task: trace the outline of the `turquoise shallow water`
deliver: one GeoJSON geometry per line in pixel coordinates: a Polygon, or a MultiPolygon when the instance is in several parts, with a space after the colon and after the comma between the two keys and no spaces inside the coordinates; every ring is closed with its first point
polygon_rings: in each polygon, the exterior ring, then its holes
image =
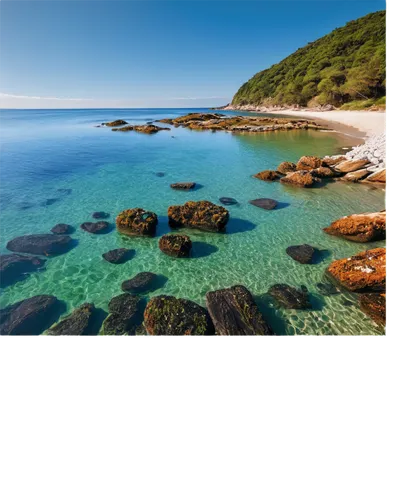
{"type": "Polygon", "coordinates": [[[258,135],[233,135],[225,132],[191,131],[179,128],[149,136],[137,133],[116,133],[107,128],[95,128],[96,123],[119,118],[137,124],[165,117],[174,117],[194,110],[107,110],[1,111],[2,142],[0,179],[1,227],[1,252],[10,239],[18,235],[47,232],[57,223],[68,223],[75,227],[76,247],[66,254],[48,259],[44,271],[33,273],[27,278],[1,291],[0,307],[37,294],[53,294],[65,301],[69,310],[85,301],[94,302],[96,306],[107,310],[108,301],[120,292],[121,282],[144,270],[164,275],[167,279],[164,287],[148,295],[171,294],[204,304],[207,291],[242,283],[252,292],[269,322],[279,334],[380,334],[381,330],[359,310],[356,299],[350,294],[321,297],[315,286],[323,277],[324,270],[330,262],[379,245],[353,243],[326,235],[321,229],[340,216],[370,210],[381,210],[384,206],[384,191],[361,185],[334,183],[318,189],[299,189],[257,180],[251,176],[262,169],[274,169],[282,160],[295,161],[303,154],[321,155],[338,153],[355,141],[337,134],[315,131],[278,132],[258,135]],[[166,213],[169,205],[183,203],[189,200],[208,200],[218,204],[221,196],[235,197],[240,204],[228,207],[231,217],[226,234],[211,234],[185,229],[194,242],[193,258],[173,260],[158,250],[158,238],[131,238],[120,235],[115,229],[107,235],[92,235],[79,229],[81,222],[90,221],[92,212],[101,210],[111,213],[111,222],[122,209],[140,207],[156,212],[159,217],[158,236],[169,232],[166,213]],[[276,283],[307,286],[312,295],[313,311],[287,311],[277,308],[266,294],[269,287],[276,283]],[[285,253],[286,246],[307,243],[324,250],[320,263],[301,266],[285,253]],[[112,265],[102,260],[101,253],[122,246],[135,249],[135,257],[123,265],[112,265]],[[275,198],[283,207],[270,212],[248,204],[249,200],[263,197],[275,198]],[[192,192],[173,191],[169,186],[171,182],[194,181],[202,187],[192,192]],[[72,189],[71,194],[60,194],[59,188],[72,189]],[[44,205],[47,199],[56,200],[50,205],[44,205]],[[165,172],[165,177],[156,177],[157,172],[165,172]]]}

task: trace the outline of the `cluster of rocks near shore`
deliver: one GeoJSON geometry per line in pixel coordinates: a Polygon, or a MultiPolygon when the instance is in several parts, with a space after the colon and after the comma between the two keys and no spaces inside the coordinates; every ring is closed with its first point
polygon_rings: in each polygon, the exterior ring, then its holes
{"type": "MultiPolygon", "coordinates": [[[[64,304],[54,296],[40,295],[13,304],[0,311],[0,329],[2,335],[24,335],[45,333],[49,335],[90,335],[100,333],[104,335],[274,335],[273,330],[262,315],[251,293],[242,284],[206,293],[207,309],[189,300],[162,295],[145,300],[148,293],[163,287],[166,279],[151,272],[142,272],[120,284],[123,293],[109,301],[109,315],[99,323],[99,311],[90,303],[83,304],[59,322],[64,304]]],[[[381,172],[385,168],[384,151],[384,138],[376,138],[342,156],[320,158],[305,155],[297,163],[283,162],[276,169],[260,172],[254,176],[264,181],[280,181],[294,186],[309,187],[322,179],[343,178],[362,169],[368,171],[367,175],[356,180],[384,183],[381,172]],[[371,181],[370,177],[377,173],[381,175],[371,181]]],[[[383,325],[385,320],[386,252],[384,248],[375,248],[331,263],[324,274],[328,281],[317,283],[316,287],[322,295],[336,294],[344,290],[358,295],[361,309],[377,323],[383,325]]],[[[0,255],[0,268],[2,284],[43,268],[45,261],[35,256],[53,256],[71,250],[73,241],[69,234],[75,229],[65,224],[59,224],[51,230],[53,234],[28,235],[15,238],[7,244],[8,250],[18,253],[0,255]]],[[[223,232],[229,220],[229,210],[208,201],[190,201],[182,205],[169,206],[168,219],[171,228],[192,228],[214,232],[223,232]]],[[[386,211],[345,216],[323,229],[327,234],[362,243],[384,240],[386,236],[386,211]]],[[[158,215],[139,207],[120,212],[116,219],[116,227],[120,232],[133,236],[155,237],[158,220],[158,215]]],[[[290,309],[310,309],[309,291],[304,285],[298,288],[282,283],[278,283],[269,288],[268,293],[279,307],[290,309]]],[[[187,258],[191,256],[192,242],[189,236],[180,232],[163,235],[159,241],[159,249],[171,258],[187,258]]],[[[302,265],[311,265],[319,250],[308,244],[289,246],[286,254],[302,265]]],[[[133,257],[132,249],[112,249],[102,255],[105,260],[114,264],[121,264],[133,257]]],[[[99,235],[113,229],[107,221],[81,223],[81,229],[99,235]]],[[[260,199],[249,202],[268,211],[278,206],[277,200],[260,199]]],[[[177,183],[171,188],[192,189],[196,183],[177,183]]],[[[110,217],[106,212],[96,212],[91,215],[96,219],[110,217]]],[[[106,126],[125,125],[115,121],[106,126]]],[[[232,205],[237,200],[222,198],[232,205]]]]}

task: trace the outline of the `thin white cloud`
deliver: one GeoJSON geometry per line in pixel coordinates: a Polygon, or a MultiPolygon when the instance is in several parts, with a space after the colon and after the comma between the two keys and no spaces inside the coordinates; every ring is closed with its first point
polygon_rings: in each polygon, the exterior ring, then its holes
{"type": "Polygon", "coordinates": [[[91,100],[93,99],[87,98],[74,98],[52,97],[33,96],[17,95],[4,93],[0,93],[0,98],[15,98],[24,99],[45,100],[49,100],[70,101],[80,101],[91,100]]]}
{"type": "Polygon", "coordinates": [[[229,99],[228,97],[224,96],[212,96],[210,97],[177,97],[169,99],[170,100],[196,100],[213,99],[229,99]]]}

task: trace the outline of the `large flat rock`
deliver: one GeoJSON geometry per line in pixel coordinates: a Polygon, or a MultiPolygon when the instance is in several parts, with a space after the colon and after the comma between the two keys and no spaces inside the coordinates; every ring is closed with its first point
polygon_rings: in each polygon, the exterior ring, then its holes
{"type": "Polygon", "coordinates": [[[16,252],[28,253],[38,255],[55,255],[64,253],[71,248],[72,241],[71,237],[67,235],[47,234],[35,234],[33,235],[28,235],[17,237],[7,243],[7,249],[16,252]]]}

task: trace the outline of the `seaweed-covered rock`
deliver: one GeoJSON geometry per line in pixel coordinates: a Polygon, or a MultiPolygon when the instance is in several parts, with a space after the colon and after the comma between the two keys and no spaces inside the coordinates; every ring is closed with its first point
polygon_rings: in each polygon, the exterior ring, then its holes
{"type": "Polygon", "coordinates": [[[0,311],[0,331],[1,335],[37,335],[43,333],[55,320],[55,314],[60,310],[60,303],[56,297],[49,295],[38,295],[11,305],[5,308],[0,311]]]}
{"type": "Polygon", "coordinates": [[[71,234],[73,231],[73,227],[70,225],[62,223],[58,223],[60,224],[56,224],[50,231],[55,234],[71,234]]]}
{"type": "Polygon", "coordinates": [[[223,232],[229,219],[229,212],[223,207],[214,204],[208,201],[190,201],[182,205],[169,206],[168,213],[169,223],[171,227],[188,227],[195,228],[207,231],[218,232],[223,232]]]}
{"type": "Polygon", "coordinates": [[[304,171],[297,171],[292,173],[288,173],[286,176],[281,178],[280,181],[282,183],[300,187],[305,187],[305,188],[313,186],[315,182],[315,178],[311,174],[310,172],[302,170],[304,171]]]}
{"type": "Polygon", "coordinates": [[[121,119],[119,120],[108,122],[103,123],[101,124],[109,127],[118,127],[123,125],[127,125],[128,122],[125,121],[121,119]]]}
{"type": "Polygon", "coordinates": [[[264,170],[254,175],[254,177],[263,181],[274,181],[280,179],[281,175],[276,171],[274,170],[264,170]]]}
{"type": "Polygon", "coordinates": [[[110,225],[107,221],[101,221],[97,222],[88,222],[82,223],[80,227],[85,231],[94,234],[103,234],[109,231],[110,225]]]}
{"type": "Polygon", "coordinates": [[[283,175],[285,175],[289,173],[294,172],[296,171],[297,167],[296,163],[290,162],[285,161],[280,163],[276,170],[279,173],[283,175]]]}
{"type": "Polygon", "coordinates": [[[106,212],[102,211],[97,211],[92,214],[92,217],[96,219],[104,219],[109,218],[110,214],[106,212]]]}
{"type": "Polygon", "coordinates": [[[33,257],[13,253],[11,254],[4,254],[0,255],[0,287],[4,287],[12,284],[26,274],[43,267],[45,260],[33,257]]]}
{"type": "Polygon", "coordinates": [[[131,335],[135,333],[136,327],[140,324],[138,305],[140,301],[139,297],[127,293],[125,293],[112,298],[108,305],[109,313],[102,326],[101,334],[106,335],[131,335]]]}
{"type": "Polygon", "coordinates": [[[195,188],[196,184],[195,182],[177,182],[179,183],[174,183],[169,186],[173,189],[180,190],[190,190],[195,188]]]}
{"type": "Polygon", "coordinates": [[[56,255],[64,253],[71,248],[72,241],[71,237],[67,235],[45,234],[35,234],[33,235],[28,235],[17,237],[7,243],[7,249],[16,252],[28,253],[38,255],[56,255]]]}
{"type": "Polygon", "coordinates": [[[361,310],[369,316],[377,323],[381,325],[385,325],[386,321],[386,298],[385,294],[379,293],[367,293],[360,295],[360,304],[361,310]]]}
{"type": "Polygon", "coordinates": [[[267,210],[273,210],[278,204],[279,203],[275,200],[267,198],[259,198],[261,199],[250,200],[249,203],[260,208],[267,210]]]}
{"type": "Polygon", "coordinates": [[[382,240],[386,239],[386,211],[381,212],[367,213],[359,214],[355,214],[343,217],[331,223],[329,227],[322,229],[328,234],[341,237],[351,241],[362,242],[366,242],[382,240]]]}
{"type": "Polygon", "coordinates": [[[291,286],[284,284],[276,284],[269,288],[268,293],[281,305],[287,309],[306,309],[311,308],[308,298],[308,293],[304,288],[297,289],[291,286]]]}
{"type": "Polygon", "coordinates": [[[162,236],[159,241],[159,247],[162,252],[172,257],[189,257],[192,247],[192,243],[190,239],[187,235],[170,233],[162,236]]]}
{"type": "Polygon", "coordinates": [[[121,248],[117,249],[111,250],[103,254],[102,255],[103,259],[111,263],[116,264],[121,264],[127,262],[131,257],[133,253],[133,251],[125,248],[121,248]]]}
{"type": "Polygon", "coordinates": [[[222,197],[218,200],[224,205],[228,205],[226,206],[238,204],[237,200],[233,198],[229,197],[222,197]]]}
{"type": "Polygon", "coordinates": [[[350,160],[342,162],[335,166],[335,170],[342,173],[349,173],[354,172],[361,169],[365,166],[369,164],[369,160],[365,160],[363,159],[361,160],[350,160]]]}
{"type": "Polygon", "coordinates": [[[312,262],[315,251],[313,247],[307,244],[299,245],[290,246],[286,249],[286,253],[293,259],[302,264],[308,264],[312,262]]]}
{"type": "Polygon", "coordinates": [[[121,287],[123,291],[127,291],[133,293],[141,293],[146,292],[152,290],[157,278],[156,274],[149,272],[140,272],[134,277],[128,280],[126,280],[122,283],[121,287]]]}
{"type": "Polygon", "coordinates": [[[116,219],[116,224],[119,231],[129,235],[154,236],[158,222],[157,214],[147,211],[141,208],[126,209],[118,215],[116,219]]]}
{"type": "Polygon", "coordinates": [[[327,277],[331,279],[342,286],[346,289],[355,292],[381,292],[385,291],[386,281],[386,252],[385,248],[378,248],[361,252],[351,257],[334,261],[326,270],[327,277]]]}
{"type": "Polygon", "coordinates": [[[237,285],[227,289],[223,289],[206,293],[206,299],[207,307],[215,327],[216,335],[273,335],[273,332],[269,325],[265,322],[250,292],[243,285],[237,285]]]}
{"type": "Polygon", "coordinates": [[[151,335],[212,335],[214,332],[214,328],[208,313],[206,309],[191,301],[186,299],[180,299],[170,296],[163,295],[151,298],[146,307],[144,314],[144,325],[147,331],[151,335]]]}
{"type": "Polygon", "coordinates": [[[321,158],[314,156],[302,156],[297,163],[297,167],[296,170],[301,171],[307,171],[311,170],[316,169],[322,166],[322,162],[321,158]]]}
{"type": "Polygon", "coordinates": [[[94,304],[90,303],[84,303],[73,311],[73,312],[59,322],[52,326],[46,333],[49,335],[60,336],[69,335],[78,336],[87,334],[89,329],[91,320],[92,320],[95,309],[94,304]]]}

